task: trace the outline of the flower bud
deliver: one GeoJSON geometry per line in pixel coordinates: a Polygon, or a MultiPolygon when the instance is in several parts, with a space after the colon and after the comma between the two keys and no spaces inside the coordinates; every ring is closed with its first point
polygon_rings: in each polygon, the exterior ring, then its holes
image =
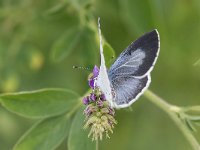
{"type": "Polygon", "coordinates": [[[101,100],[104,101],[106,100],[106,98],[104,94],[101,94],[100,97],[101,100]]]}
{"type": "Polygon", "coordinates": [[[93,93],[91,93],[90,96],[90,100],[94,102],[94,100],[95,102],[97,98],[95,94],[93,93]]]}
{"type": "Polygon", "coordinates": [[[82,104],[88,105],[89,103],[89,97],[87,96],[88,97],[84,97],[82,101],[84,103],[82,104]]]}
{"type": "Polygon", "coordinates": [[[89,81],[89,85],[93,90],[95,87],[95,83],[93,78],[89,79],[88,83],[89,81]]]}
{"type": "Polygon", "coordinates": [[[99,108],[102,108],[103,106],[103,102],[100,100],[99,99],[96,103],[99,108]]]}
{"type": "Polygon", "coordinates": [[[95,64],[93,71],[93,78],[96,78],[99,74],[99,69],[95,64]]]}

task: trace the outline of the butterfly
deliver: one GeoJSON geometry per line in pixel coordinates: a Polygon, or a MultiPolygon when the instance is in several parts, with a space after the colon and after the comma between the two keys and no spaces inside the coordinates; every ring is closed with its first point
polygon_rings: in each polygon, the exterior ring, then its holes
{"type": "Polygon", "coordinates": [[[152,31],[145,34],[129,45],[119,56],[114,62],[108,70],[107,69],[105,64],[105,60],[103,52],[103,47],[101,34],[100,23],[100,18],[98,18],[98,29],[100,41],[100,55],[101,61],[100,66],[99,73],[95,81],[95,85],[103,92],[106,98],[110,104],[112,108],[123,108],[128,107],[140,97],[149,86],[151,81],[150,74],[157,60],[159,54],[160,46],[160,40],[158,31],[155,29],[152,31]]]}

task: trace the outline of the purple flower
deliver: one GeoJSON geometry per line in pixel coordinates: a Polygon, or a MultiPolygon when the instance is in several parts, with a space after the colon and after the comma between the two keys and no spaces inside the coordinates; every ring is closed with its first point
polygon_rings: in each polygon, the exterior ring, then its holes
{"type": "Polygon", "coordinates": [[[89,116],[93,113],[97,111],[97,108],[94,106],[88,105],[84,111],[84,114],[87,116],[89,116]]]}
{"type": "Polygon", "coordinates": [[[82,104],[88,105],[89,103],[89,97],[87,96],[88,97],[84,97],[82,101],[84,103],[82,104]]]}
{"type": "Polygon", "coordinates": [[[106,100],[106,98],[104,94],[101,94],[100,97],[101,100],[104,101],[106,100]]]}
{"type": "Polygon", "coordinates": [[[96,79],[99,74],[99,69],[95,64],[93,71],[93,76],[87,81],[89,82],[89,86],[93,89],[95,88],[95,77],[96,79]]]}
{"type": "Polygon", "coordinates": [[[94,89],[95,87],[95,82],[93,78],[92,78],[90,79],[89,80],[89,86],[94,89]]]}
{"type": "Polygon", "coordinates": [[[99,68],[95,65],[93,69],[93,78],[96,78],[99,74],[99,68]]]}
{"type": "Polygon", "coordinates": [[[103,106],[103,102],[100,100],[98,101],[97,102],[97,106],[100,108],[104,107],[103,106]]]}
{"type": "Polygon", "coordinates": [[[109,114],[113,116],[114,116],[115,113],[113,109],[111,108],[109,108],[109,114]]]}
{"type": "Polygon", "coordinates": [[[88,116],[92,114],[92,111],[90,107],[89,106],[84,110],[84,114],[87,116],[88,116]]]}
{"type": "Polygon", "coordinates": [[[90,96],[90,100],[95,101],[96,101],[97,98],[95,94],[93,93],[91,93],[90,96]]]}

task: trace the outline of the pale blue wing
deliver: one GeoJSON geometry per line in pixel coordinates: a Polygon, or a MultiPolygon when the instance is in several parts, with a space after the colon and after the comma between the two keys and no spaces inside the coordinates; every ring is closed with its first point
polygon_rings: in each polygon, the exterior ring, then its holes
{"type": "Polygon", "coordinates": [[[147,33],[128,46],[120,55],[116,60],[108,71],[108,74],[109,80],[113,90],[114,96],[113,102],[115,103],[115,107],[118,108],[126,107],[133,103],[144,91],[149,85],[150,81],[150,73],[156,61],[159,51],[159,36],[157,30],[150,31],[152,32],[147,33]]]}
{"type": "Polygon", "coordinates": [[[150,75],[145,76],[147,77],[141,78],[125,77],[117,78],[111,82],[112,86],[113,86],[115,95],[114,96],[114,107],[118,108],[122,108],[130,106],[132,103],[136,101],[139,97],[148,87],[151,81],[150,76],[150,75]]]}

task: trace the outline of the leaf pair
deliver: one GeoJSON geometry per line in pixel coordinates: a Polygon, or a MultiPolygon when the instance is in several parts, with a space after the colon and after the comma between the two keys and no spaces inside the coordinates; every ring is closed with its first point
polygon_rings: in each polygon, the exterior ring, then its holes
{"type": "Polygon", "coordinates": [[[197,131],[195,127],[195,125],[199,126],[200,124],[200,113],[199,115],[200,110],[200,106],[194,106],[190,107],[183,107],[180,109],[183,110],[178,113],[178,116],[181,120],[186,126],[190,131],[195,132],[197,131]]]}
{"type": "MultiPolygon", "coordinates": [[[[69,140],[68,144],[70,149],[77,150],[81,148],[76,145],[82,145],[89,140],[86,134],[82,128],[83,121],[84,119],[82,113],[82,109],[77,113],[74,119],[72,117],[73,113],[75,113],[80,106],[80,96],[73,92],[68,90],[58,89],[46,89],[30,92],[24,92],[12,94],[6,94],[0,96],[1,102],[4,107],[13,112],[22,116],[30,118],[39,118],[40,120],[29,129],[21,138],[17,143],[14,148],[14,150],[53,150],[62,143],[65,138],[69,135],[69,140]],[[70,120],[73,119],[73,122],[70,120]]],[[[85,150],[92,146],[88,141],[88,145],[85,150]]]]}

